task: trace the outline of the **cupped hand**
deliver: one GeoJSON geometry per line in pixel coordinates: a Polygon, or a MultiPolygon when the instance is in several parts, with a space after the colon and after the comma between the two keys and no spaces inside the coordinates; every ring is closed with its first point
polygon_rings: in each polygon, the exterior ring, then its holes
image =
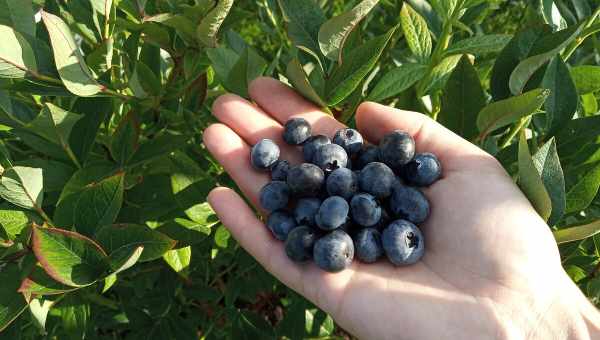
{"type": "MultiPolygon", "coordinates": [[[[421,228],[424,233],[426,252],[421,261],[411,266],[397,268],[385,260],[372,264],[363,264],[356,260],[348,269],[336,274],[324,272],[311,263],[297,264],[286,258],[282,242],[276,240],[255,213],[235,191],[222,187],[214,189],[207,199],[224,224],[243,247],[277,278],[330,314],[337,323],[356,336],[366,339],[445,339],[528,338],[553,339],[578,334],[595,319],[595,312],[562,269],[558,250],[549,229],[501,166],[492,156],[420,113],[399,110],[366,101],[356,112],[357,128],[370,143],[377,144],[383,135],[395,129],[407,131],[415,138],[418,152],[431,152],[437,155],[443,166],[442,178],[424,191],[431,203],[431,215],[421,228]]],[[[258,192],[269,180],[269,174],[254,170],[249,163],[250,147],[263,138],[270,138],[280,145],[282,157],[293,163],[302,162],[300,149],[285,144],[281,136],[283,124],[292,117],[303,117],[311,123],[314,134],[332,135],[343,125],[278,81],[270,78],[258,78],[248,89],[254,103],[232,94],[222,95],[214,102],[213,113],[220,122],[209,127],[204,133],[204,144],[235,181],[251,203],[258,209],[258,192]]]]}

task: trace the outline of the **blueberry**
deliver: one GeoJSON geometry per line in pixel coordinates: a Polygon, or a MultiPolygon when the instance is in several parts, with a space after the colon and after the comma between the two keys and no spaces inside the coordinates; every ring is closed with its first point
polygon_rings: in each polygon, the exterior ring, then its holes
{"type": "Polygon", "coordinates": [[[315,217],[321,205],[322,201],[317,198],[303,198],[298,200],[294,210],[294,216],[297,223],[300,224],[312,226],[315,226],[315,217]]]}
{"type": "Polygon", "coordinates": [[[402,218],[414,223],[421,223],[426,220],[430,212],[430,207],[429,202],[422,192],[415,188],[402,185],[398,185],[394,187],[392,195],[389,202],[392,213],[397,217],[402,218]]]}
{"type": "Polygon", "coordinates": [[[358,186],[358,180],[356,174],[351,170],[347,168],[338,168],[331,173],[327,178],[326,183],[326,188],[329,195],[334,196],[340,196],[348,200],[357,192],[358,186]]]}
{"type": "Polygon", "coordinates": [[[370,163],[375,162],[379,162],[379,148],[374,145],[365,145],[359,153],[355,161],[355,169],[359,169],[359,170],[363,168],[370,163]]]}
{"type": "Polygon", "coordinates": [[[411,161],[403,167],[403,174],[405,179],[411,184],[418,186],[428,186],[435,182],[441,175],[442,169],[441,164],[435,155],[428,153],[422,153],[416,155],[412,161],[411,161]]]}
{"type": "Polygon", "coordinates": [[[272,166],[271,171],[271,179],[275,181],[286,181],[288,172],[290,167],[290,163],[286,160],[279,160],[272,166]]]}
{"type": "Polygon", "coordinates": [[[393,169],[398,169],[412,160],[415,153],[415,142],[411,135],[403,131],[395,130],[394,131],[384,136],[379,145],[380,157],[381,161],[393,169]]]}
{"type": "Polygon", "coordinates": [[[318,148],[322,146],[322,145],[331,144],[330,140],[327,136],[321,135],[316,135],[309,138],[303,145],[303,157],[306,162],[313,162],[313,158],[318,148]]]}
{"type": "Polygon", "coordinates": [[[253,167],[257,169],[264,170],[268,169],[277,162],[280,154],[280,150],[278,146],[272,140],[268,139],[262,139],[256,144],[252,147],[251,152],[251,163],[253,167]]]}
{"type": "Polygon", "coordinates": [[[355,250],[357,258],[363,262],[367,263],[371,263],[375,262],[383,255],[384,251],[381,238],[381,235],[379,231],[373,228],[363,228],[355,235],[354,240],[355,250]]]}
{"type": "Polygon", "coordinates": [[[305,119],[301,118],[292,118],[286,122],[284,127],[283,138],[286,143],[293,145],[299,145],[305,142],[311,135],[311,127],[309,123],[305,119]]]}
{"type": "Polygon", "coordinates": [[[348,161],[348,157],[344,149],[340,146],[336,144],[326,144],[318,148],[315,153],[313,159],[313,163],[318,166],[326,172],[329,173],[333,171],[338,168],[342,168],[346,167],[348,161]]]}
{"type": "Polygon", "coordinates": [[[393,172],[388,166],[383,163],[377,162],[373,162],[364,167],[361,171],[358,178],[359,184],[359,188],[363,191],[371,194],[380,199],[388,197],[391,193],[393,184],[397,181],[393,172]]]}
{"type": "Polygon", "coordinates": [[[350,236],[342,230],[334,230],[334,231],[322,237],[316,241],[314,245],[313,256],[315,263],[322,269],[329,272],[339,272],[351,265],[354,255],[354,245],[350,236]]]}
{"type": "Polygon", "coordinates": [[[331,196],[323,201],[316,216],[315,221],[320,228],[324,230],[332,230],[341,227],[346,221],[348,217],[349,206],[346,200],[338,196],[331,196]]]}
{"type": "Polygon", "coordinates": [[[417,262],[424,254],[424,238],[419,228],[409,221],[403,220],[396,220],[389,225],[382,233],[382,241],[383,247],[388,258],[394,265],[408,265],[417,262]]]}
{"type": "Polygon", "coordinates": [[[348,155],[353,155],[359,152],[363,145],[363,138],[361,134],[357,130],[349,128],[345,128],[337,131],[334,136],[333,143],[342,146],[348,155]]]}
{"type": "Polygon", "coordinates": [[[364,193],[360,193],[353,196],[350,205],[352,219],[358,224],[362,226],[367,227],[373,226],[378,223],[381,217],[381,208],[379,204],[376,199],[372,195],[364,193]]]}
{"type": "Polygon", "coordinates": [[[313,164],[307,163],[303,163],[292,167],[288,170],[287,183],[294,194],[299,197],[315,196],[319,193],[325,181],[325,177],[324,173],[320,168],[313,164]]]}
{"type": "Polygon", "coordinates": [[[313,247],[318,237],[317,232],[308,226],[298,226],[290,231],[285,242],[285,251],[287,256],[292,260],[296,262],[303,262],[312,258],[313,252],[313,247]]]}
{"type": "Polygon", "coordinates": [[[277,210],[270,214],[267,220],[266,226],[278,240],[285,241],[290,231],[297,226],[296,222],[292,215],[285,211],[281,210],[277,210]]]}
{"type": "Polygon", "coordinates": [[[290,190],[286,182],[280,181],[273,181],[263,186],[260,191],[259,196],[260,203],[263,208],[268,211],[273,211],[285,208],[288,203],[290,195],[290,190]]]}

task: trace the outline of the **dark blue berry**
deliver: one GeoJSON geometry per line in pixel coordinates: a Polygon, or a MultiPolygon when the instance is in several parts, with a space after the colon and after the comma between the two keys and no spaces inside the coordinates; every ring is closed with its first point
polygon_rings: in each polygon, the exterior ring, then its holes
{"type": "Polygon", "coordinates": [[[350,208],[352,219],[358,224],[364,227],[369,227],[373,226],[378,223],[381,217],[381,208],[378,202],[375,197],[369,194],[364,193],[360,193],[353,196],[350,204],[350,208]]]}
{"type": "Polygon", "coordinates": [[[293,145],[299,145],[305,142],[311,135],[311,127],[309,123],[305,119],[301,118],[292,118],[286,122],[284,127],[283,138],[286,143],[293,145]]]}
{"type": "Polygon", "coordinates": [[[415,188],[402,185],[395,186],[389,203],[391,211],[396,217],[404,219],[417,224],[424,222],[430,214],[430,207],[429,202],[422,192],[415,188]]]}
{"type": "Polygon", "coordinates": [[[320,191],[324,184],[325,180],[324,172],[316,165],[309,163],[304,163],[291,167],[288,172],[287,183],[294,195],[300,197],[316,196],[320,191]]]}
{"type": "Polygon", "coordinates": [[[373,145],[365,145],[359,153],[354,163],[355,165],[355,169],[359,170],[363,168],[370,163],[375,162],[379,162],[379,150],[377,146],[373,145]]]}
{"type": "Polygon", "coordinates": [[[313,258],[318,267],[329,272],[339,272],[350,266],[354,257],[354,245],[350,236],[342,230],[334,230],[334,231],[322,237],[314,243],[313,258]]]}
{"type": "Polygon", "coordinates": [[[260,191],[259,196],[259,200],[261,205],[265,210],[269,211],[273,211],[285,208],[287,206],[290,196],[290,190],[286,182],[280,181],[272,181],[264,186],[260,191]]]}
{"type": "Polygon", "coordinates": [[[308,226],[298,226],[290,231],[285,242],[285,251],[287,256],[292,260],[296,262],[303,262],[312,258],[313,252],[313,247],[318,237],[317,232],[308,226]]]}
{"type": "Polygon", "coordinates": [[[384,251],[381,239],[381,235],[379,231],[373,228],[364,228],[359,231],[354,237],[354,243],[355,247],[356,257],[363,262],[368,263],[372,263],[377,261],[384,253],[384,251]]]}
{"type": "Polygon", "coordinates": [[[348,161],[348,157],[344,149],[340,146],[336,144],[326,144],[318,148],[314,155],[313,159],[313,163],[317,165],[327,173],[331,172],[338,168],[342,168],[346,167],[348,161]]]}
{"type": "Polygon", "coordinates": [[[348,155],[353,155],[359,152],[363,145],[363,138],[361,134],[357,130],[349,128],[345,128],[337,131],[334,136],[333,143],[342,146],[348,155]]]}
{"type": "Polygon", "coordinates": [[[316,135],[309,138],[303,145],[303,157],[306,162],[313,162],[314,154],[316,153],[317,149],[326,144],[331,144],[330,140],[327,136],[321,135],[316,135]]]}
{"type": "Polygon", "coordinates": [[[290,163],[286,160],[278,160],[273,166],[271,169],[271,177],[273,181],[286,181],[288,172],[290,167],[290,163]]]}
{"type": "Polygon", "coordinates": [[[403,131],[396,130],[384,136],[379,145],[380,159],[383,162],[393,169],[399,170],[404,165],[411,161],[415,154],[415,142],[411,135],[403,131]]]}
{"type": "Polygon", "coordinates": [[[322,203],[321,199],[315,198],[303,198],[298,200],[294,210],[294,216],[297,223],[310,226],[315,226],[315,217],[322,203]]]}
{"type": "Polygon", "coordinates": [[[256,144],[252,147],[251,152],[251,163],[254,168],[261,170],[266,170],[276,163],[280,155],[280,150],[278,146],[272,140],[268,139],[262,139],[256,144]]]}
{"type": "Polygon", "coordinates": [[[411,161],[403,167],[403,175],[407,182],[413,185],[420,186],[428,186],[435,182],[441,175],[442,169],[441,164],[435,155],[428,153],[424,153],[420,154],[417,154],[412,161],[411,161]]]}
{"type": "Polygon", "coordinates": [[[425,249],[424,244],[424,238],[421,232],[417,226],[410,222],[405,220],[396,220],[389,225],[382,233],[382,241],[383,247],[388,258],[394,265],[408,265],[417,262],[424,254],[425,249]]]}
{"type": "Polygon", "coordinates": [[[351,170],[347,168],[338,168],[331,173],[327,178],[326,183],[326,188],[329,195],[334,196],[340,196],[348,200],[357,192],[358,186],[358,180],[356,174],[351,170]]]}
{"type": "Polygon", "coordinates": [[[266,224],[268,228],[272,233],[277,240],[285,241],[290,231],[297,226],[296,222],[292,215],[285,211],[281,210],[277,210],[270,214],[267,220],[266,224]]]}
{"type": "Polygon", "coordinates": [[[369,193],[378,198],[381,199],[388,197],[391,193],[393,184],[396,182],[396,178],[392,170],[385,164],[378,162],[373,162],[364,167],[361,171],[358,178],[359,180],[359,188],[363,191],[369,193]]]}
{"type": "Polygon", "coordinates": [[[341,227],[346,221],[348,217],[349,206],[346,200],[338,196],[331,196],[323,201],[316,216],[315,221],[320,228],[324,230],[332,230],[341,227]]]}

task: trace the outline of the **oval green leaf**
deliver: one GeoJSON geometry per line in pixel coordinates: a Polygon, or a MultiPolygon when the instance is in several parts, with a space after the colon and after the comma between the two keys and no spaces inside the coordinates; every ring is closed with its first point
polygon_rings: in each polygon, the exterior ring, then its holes
{"type": "MultiPolygon", "coordinates": [[[[302,66],[297,58],[293,58],[288,64],[286,70],[286,76],[290,82],[298,92],[308,100],[314,103],[320,107],[325,107],[327,106],[321,98],[321,97],[311,85],[307,76],[302,66]]],[[[313,72],[317,72],[314,69],[313,72]]]]}
{"type": "Polygon", "coordinates": [[[566,199],[564,175],[556,149],[556,143],[553,137],[541,147],[532,157],[535,167],[551,200],[552,208],[551,213],[547,222],[551,226],[555,225],[564,214],[566,207],[566,199]]]}
{"type": "Polygon", "coordinates": [[[541,85],[542,87],[550,90],[550,93],[544,104],[544,108],[546,112],[546,125],[548,130],[547,135],[552,135],[564,127],[571,119],[577,110],[578,104],[578,99],[577,90],[570,74],[568,67],[560,56],[554,56],[551,60],[546,69],[541,85]]]}
{"type": "Polygon", "coordinates": [[[41,210],[43,199],[43,180],[42,169],[16,166],[5,171],[0,180],[0,196],[11,203],[23,208],[30,209],[41,210]]]}
{"type": "Polygon", "coordinates": [[[512,38],[510,35],[502,34],[492,34],[488,35],[482,35],[464,39],[454,43],[445,51],[445,55],[460,54],[469,54],[478,55],[497,52],[503,49],[512,38]]]}
{"type": "Polygon", "coordinates": [[[593,169],[588,172],[568,191],[566,199],[566,213],[578,212],[587,208],[595,197],[600,186],[600,162],[593,169]]]}
{"type": "Polygon", "coordinates": [[[35,54],[33,48],[23,35],[8,26],[0,25],[0,34],[3,40],[0,46],[0,78],[23,78],[28,73],[37,73],[37,64],[35,54]]]}
{"type": "Polygon", "coordinates": [[[560,244],[584,239],[600,233],[600,220],[597,220],[588,224],[570,227],[563,229],[558,230],[553,232],[553,234],[557,243],[560,244]]]}
{"type": "Polygon", "coordinates": [[[119,224],[115,225],[108,225],[101,228],[97,233],[95,238],[106,250],[110,255],[118,252],[131,253],[136,249],[140,247],[144,249],[138,259],[139,262],[146,262],[159,258],[169,250],[173,248],[176,242],[163,234],[151,229],[147,226],[130,224],[119,224]]]}
{"type": "Polygon", "coordinates": [[[432,47],[432,39],[426,22],[421,15],[412,8],[406,1],[403,5],[400,16],[400,22],[407,43],[410,49],[419,60],[424,61],[431,55],[432,47]]]}
{"type": "Polygon", "coordinates": [[[600,90],[600,66],[590,65],[581,65],[570,68],[571,76],[575,84],[578,93],[582,95],[598,91],[600,90]]]}
{"type": "Polygon", "coordinates": [[[216,47],[216,36],[223,22],[227,16],[235,0],[219,0],[217,4],[202,20],[197,28],[196,33],[197,39],[206,46],[212,47],[216,47]]]}
{"type": "Polygon", "coordinates": [[[552,210],[552,203],[549,195],[536,168],[528,147],[524,131],[521,131],[519,142],[518,161],[519,176],[518,185],[541,217],[547,222],[552,210]]]}
{"type": "Polygon", "coordinates": [[[373,101],[380,101],[397,95],[409,88],[414,84],[425,76],[427,69],[428,68],[424,65],[413,63],[408,63],[395,68],[387,72],[377,83],[367,98],[373,101]]]}

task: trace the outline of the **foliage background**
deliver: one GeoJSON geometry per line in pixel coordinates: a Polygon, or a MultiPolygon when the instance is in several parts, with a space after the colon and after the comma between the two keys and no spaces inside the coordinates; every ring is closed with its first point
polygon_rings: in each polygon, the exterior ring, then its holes
{"type": "Polygon", "coordinates": [[[333,338],[348,337],[330,317],[274,279],[236,244],[205,202],[206,193],[217,184],[236,186],[201,146],[202,130],[214,120],[209,112],[212,101],[227,90],[247,97],[247,82],[263,74],[284,80],[343,122],[353,125],[353,111],[362,100],[377,100],[399,108],[424,112],[497,156],[554,231],[567,272],[594,303],[600,304],[600,201],[597,194],[600,183],[600,122],[597,99],[600,86],[598,0],[487,1],[471,0],[350,1],[236,0],[0,0],[0,162],[2,169],[0,189],[0,339],[62,339],[333,338]]]}

